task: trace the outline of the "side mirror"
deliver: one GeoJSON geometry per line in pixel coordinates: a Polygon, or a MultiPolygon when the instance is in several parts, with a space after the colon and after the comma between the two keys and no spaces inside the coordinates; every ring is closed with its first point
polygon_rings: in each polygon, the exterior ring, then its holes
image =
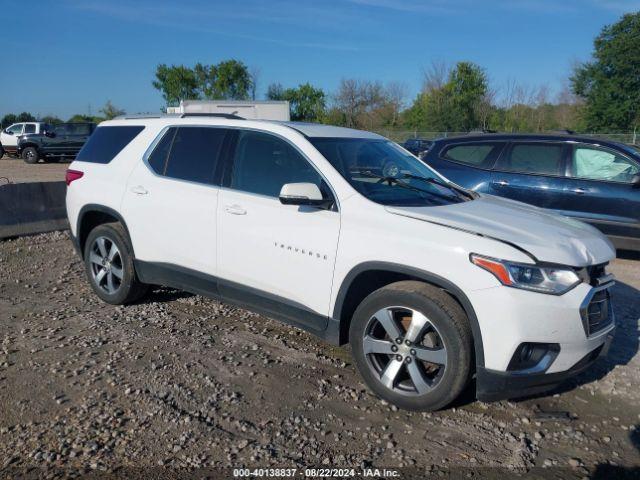
{"type": "Polygon", "coordinates": [[[640,188],[640,174],[637,174],[633,176],[631,180],[631,183],[634,188],[640,188]]]}
{"type": "Polygon", "coordinates": [[[283,185],[279,197],[281,203],[285,205],[289,205],[312,206],[328,208],[331,204],[333,202],[329,199],[324,198],[318,186],[312,183],[291,183],[283,185]]]}
{"type": "Polygon", "coordinates": [[[51,131],[44,131],[44,135],[47,137],[51,138],[55,137],[55,132],[51,131]]]}
{"type": "Polygon", "coordinates": [[[10,135],[14,135],[13,132],[12,132],[7,129],[6,130],[5,128],[4,133],[10,135]]]}

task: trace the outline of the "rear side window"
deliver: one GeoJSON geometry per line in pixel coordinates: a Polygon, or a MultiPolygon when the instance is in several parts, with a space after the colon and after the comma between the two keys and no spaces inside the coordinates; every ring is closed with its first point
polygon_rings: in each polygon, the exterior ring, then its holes
{"type": "Polygon", "coordinates": [[[76,160],[80,161],[103,164],[107,164],[131,142],[144,128],[143,126],[104,126],[96,129],[82,148],[78,154],[76,160]]]}
{"type": "Polygon", "coordinates": [[[223,128],[199,127],[173,127],[167,130],[148,159],[149,166],[160,175],[176,179],[208,184],[214,184],[215,172],[221,155],[228,130],[223,128]]]}
{"type": "Polygon", "coordinates": [[[174,137],[177,131],[177,127],[172,127],[167,130],[152,152],[147,161],[149,165],[157,174],[162,175],[165,173],[166,161],[168,157],[174,137]]]}
{"type": "Polygon", "coordinates": [[[517,143],[513,145],[508,155],[501,161],[500,170],[522,173],[526,173],[546,175],[560,175],[563,159],[563,144],[545,143],[535,142],[537,143],[517,143]]]}
{"type": "Polygon", "coordinates": [[[27,134],[31,133],[35,133],[36,129],[36,125],[34,124],[26,124],[24,129],[24,133],[27,134]]]}
{"type": "Polygon", "coordinates": [[[480,168],[491,168],[503,147],[504,144],[499,142],[479,142],[475,143],[470,143],[453,145],[445,148],[441,155],[443,158],[467,165],[480,168]]]}

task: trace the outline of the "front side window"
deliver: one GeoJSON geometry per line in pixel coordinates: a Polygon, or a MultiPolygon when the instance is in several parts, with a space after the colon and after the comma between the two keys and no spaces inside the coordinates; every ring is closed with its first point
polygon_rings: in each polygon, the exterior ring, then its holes
{"type": "Polygon", "coordinates": [[[630,183],[632,178],[640,172],[638,165],[627,158],[613,151],[596,147],[588,146],[576,146],[573,151],[571,172],[573,177],[582,179],[621,182],[630,183]]]}
{"type": "Polygon", "coordinates": [[[15,124],[6,129],[8,130],[7,131],[15,135],[18,135],[22,133],[24,124],[15,124]]]}
{"type": "Polygon", "coordinates": [[[221,128],[199,127],[174,127],[167,130],[152,152],[148,159],[149,166],[158,174],[171,178],[207,184],[213,184],[216,170],[228,130],[221,128]]]}
{"type": "Polygon", "coordinates": [[[532,142],[530,143],[517,143],[513,145],[510,152],[504,159],[500,161],[499,170],[528,174],[551,175],[560,175],[562,170],[563,156],[563,145],[558,143],[552,143],[532,142]]]}
{"type": "Polygon", "coordinates": [[[26,134],[35,133],[36,131],[36,125],[31,123],[25,125],[24,132],[26,134]]]}
{"type": "Polygon", "coordinates": [[[358,192],[372,201],[385,205],[406,206],[436,206],[462,202],[471,199],[472,195],[461,189],[450,184],[412,155],[408,154],[393,142],[383,139],[359,138],[318,138],[310,138],[311,143],[358,192]]]}
{"type": "Polygon", "coordinates": [[[467,165],[480,168],[491,168],[497,157],[502,149],[504,144],[499,142],[476,142],[478,143],[457,144],[445,148],[441,155],[443,158],[467,165]]]}
{"type": "Polygon", "coordinates": [[[289,183],[315,183],[326,196],[327,188],[319,174],[311,165],[296,149],[283,139],[267,133],[254,131],[241,131],[238,138],[234,156],[230,188],[247,192],[273,197],[278,197],[283,185],[289,183]]]}

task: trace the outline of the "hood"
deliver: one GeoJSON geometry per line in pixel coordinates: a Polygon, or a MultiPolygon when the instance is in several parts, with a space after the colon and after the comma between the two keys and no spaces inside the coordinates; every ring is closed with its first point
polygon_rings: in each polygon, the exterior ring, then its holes
{"type": "Polygon", "coordinates": [[[476,200],[436,207],[401,207],[389,206],[385,208],[391,213],[446,226],[493,238],[513,244],[533,255],[537,260],[547,262],[579,267],[607,262],[615,258],[615,249],[607,238],[595,228],[582,222],[536,207],[510,200],[489,195],[480,195],[476,200]]]}

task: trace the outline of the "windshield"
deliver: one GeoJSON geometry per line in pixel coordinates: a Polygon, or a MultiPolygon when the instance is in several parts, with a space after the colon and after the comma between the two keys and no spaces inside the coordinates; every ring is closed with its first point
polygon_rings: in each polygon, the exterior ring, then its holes
{"type": "Polygon", "coordinates": [[[309,140],[318,150],[358,192],[374,202],[385,205],[402,206],[437,206],[463,202],[473,198],[471,194],[464,190],[447,182],[412,155],[407,153],[393,142],[383,139],[343,138],[327,138],[317,137],[309,140]]]}

